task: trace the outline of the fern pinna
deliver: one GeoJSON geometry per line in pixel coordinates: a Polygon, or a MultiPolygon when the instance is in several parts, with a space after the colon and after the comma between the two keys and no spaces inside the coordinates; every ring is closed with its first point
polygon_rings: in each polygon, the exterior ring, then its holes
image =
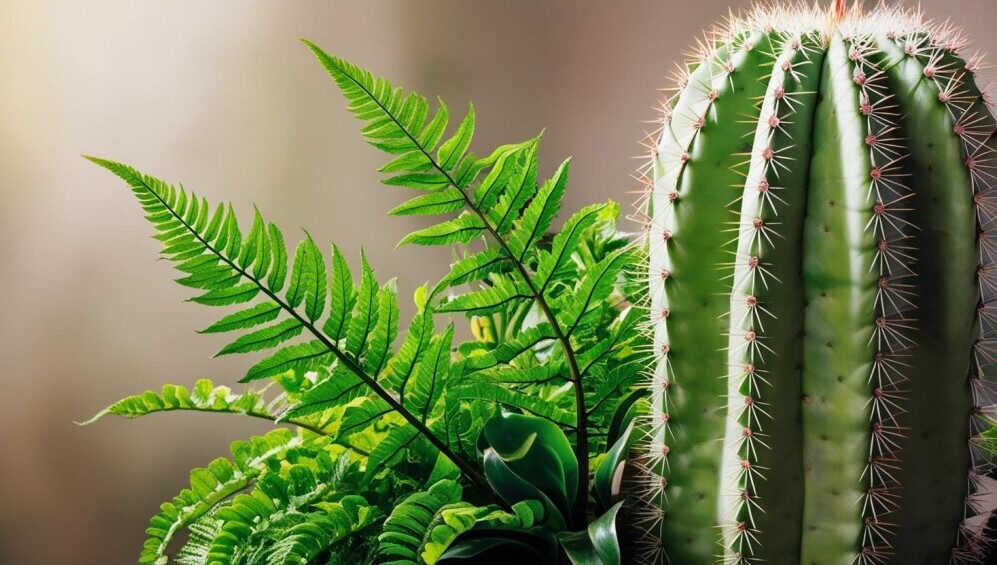
{"type": "MultiPolygon", "coordinates": [[[[347,98],[351,112],[366,123],[363,134],[372,145],[392,155],[384,183],[419,191],[390,214],[446,217],[403,238],[404,244],[457,246],[458,258],[442,281],[415,290],[416,313],[397,346],[400,324],[396,282],[379,282],[365,256],[359,266],[359,281],[337,246],[325,253],[306,231],[291,254],[281,231],[257,210],[245,235],[231,206],[218,205],[115,161],[89,158],[124,180],[138,199],[167,256],[184,275],[176,281],[198,292],[190,301],[208,306],[237,307],[202,332],[239,334],[217,354],[269,352],[249,369],[241,382],[269,384],[240,394],[201,380],[191,390],[172,385],[120,401],[101,413],[132,418],[162,411],[191,410],[242,414],[293,426],[233,447],[233,460],[222,459],[192,473],[190,486],[153,518],[140,562],[249,563],[435,562],[441,559],[477,559],[500,545],[504,551],[535,551],[521,541],[477,536],[476,531],[520,531],[548,545],[541,558],[557,560],[559,554],[620,556],[615,540],[615,509],[595,527],[557,543],[561,530],[585,528],[594,512],[609,510],[619,489],[611,485],[624,462],[630,430],[616,412],[640,375],[639,312],[629,307],[630,287],[621,282],[635,252],[615,227],[619,209],[613,202],[586,207],[568,219],[559,234],[547,235],[561,207],[569,171],[566,160],[546,182],[538,182],[538,138],[498,148],[482,159],[469,152],[475,121],[473,107],[448,137],[449,111],[442,101],[432,115],[426,98],[402,91],[366,71],[307,44],[347,98]],[[453,323],[437,327],[437,317],[459,314],[470,317],[474,340],[456,344],[453,323]],[[481,445],[481,430],[499,417],[506,441],[481,445]],[[600,462],[598,499],[590,498],[591,458],[600,462]],[[561,436],[565,452],[533,441],[561,436]],[[531,485],[531,469],[560,469],[531,485]],[[188,542],[176,553],[171,545],[186,528],[188,542]],[[522,464],[526,455],[541,463],[522,464]]],[[[624,412],[632,417],[638,394],[625,403],[624,412]]]]}

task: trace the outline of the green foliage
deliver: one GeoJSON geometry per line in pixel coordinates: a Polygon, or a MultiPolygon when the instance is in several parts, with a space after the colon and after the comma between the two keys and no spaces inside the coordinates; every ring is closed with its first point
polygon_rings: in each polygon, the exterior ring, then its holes
{"type": "Polygon", "coordinates": [[[153,519],[142,563],[168,563],[170,541],[186,528],[188,542],[175,556],[178,563],[327,563],[383,561],[423,563],[522,552],[558,559],[557,534],[587,520],[589,460],[600,457],[615,403],[605,401],[631,392],[641,368],[640,339],[622,270],[637,258],[625,235],[615,229],[620,208],[612,202],[586,207],[568,220],[563,234],[548,235],[561,206],[569,173],[566,160],[546,182],[538,182],[539,137],[498,148],[482,159],[469,152],[476,122],[473,106],[448,136],[449,110],[441,101],[433,113],[426,98],[394,88],[390,83],[308,44],[349,101],[349,109],[366,124],[362,133],[369,143],[393,156],[383,168],[385,184],[419,191],[418,195],[394,208],[390,214],[419,216],[435,222],[404,237],[402,244],[454,246],[454,264],[442,280],[414,291],[415,315],[402,331],[396,281],[380,282],[364,254],[355,271],[335,244],[327,255],[306,231],[291,254],[282,232],[256,209],[245,235],[231,205],[214,206],[193,193],[113,161],[89,158],[127,182],[154,227],[164,255],[183,274],[177,282],[196,291],[190,302],[230,309],[201,333],[235,335],[217,355],[265,353],[240,380],[249,385],[241,394],[202,379],[191,390],[173,385],[118,401],[89,422],[110,414],[131,418],[175,409],[240,414],[297,426],[297,433],[281,429],[248,444],[233,444],[233,461],[219,460],[192,473],[192,485],[153,519]],[[452,314],[469,317],[475,339],[457,343],[452,314]]]}
{"type": "Polygon", "coordinates": [[[589,524],[585,530],[578,532],[560,534],[559,538],[572,563],[576,565],[619,565],[622,561],[621,550],[616,526],[617,514],[624,503],[620,502],[611,507],[607,512],[589,524]]]}
{"type": "Polygon", "coordinates": [[[170,502],[164,504],[160,513],[153,517],[146,532],[148,537],[139,560],[140,563],[164,563],[168,544],[183,527],[193,523],[230,497],[249,486],[266,468],[269,461],[278,460],[287,450],[302,445],[302,439],[285,429],[277,429],[262,437],[254,438],[247,442],[237,441],[231,445],[232,459],[219,458],[204,468],[196,468],[191,472],[190,489],[185,489],[170,502]]]}

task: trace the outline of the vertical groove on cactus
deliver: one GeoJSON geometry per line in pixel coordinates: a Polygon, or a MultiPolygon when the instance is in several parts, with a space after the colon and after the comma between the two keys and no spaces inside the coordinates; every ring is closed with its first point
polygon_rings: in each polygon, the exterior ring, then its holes
{"type": "Polygon", "coordinates": [[[974,80],[981,58],[959,58],[965,42],[955,28],[924,20],[920,12],[882,6],[868,13],[837,1],[826,13],[816,7],[760,8],[709,33],[668,107],[647,173],[648,326],[657,360],[647,385],[654,410],[637,460],[641,563],[844,563],[983,562],[990,535],[982,526],[994,505],[982,494],[994,488],[992,455],[983,450],[980,434],[992,426],[997,387],[997,124],[974,80]]]}

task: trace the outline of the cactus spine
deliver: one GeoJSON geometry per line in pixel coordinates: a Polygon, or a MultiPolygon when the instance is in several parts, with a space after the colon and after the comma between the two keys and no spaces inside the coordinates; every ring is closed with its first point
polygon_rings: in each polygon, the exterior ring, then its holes
{"type": "Polygon", "coordinates": [[[997,234],[988,235],[997,225],[997,125],[974,79],[980,60],[959,55],[966,45],[956,29],[924,20],[921,14],[883,6],[867,14],[838,1],[830,11],[800,7],[759,9],[710,33],[668,102],[647,172],[648,308],[655,360],[649,383],[652,411],[641,456],[637,458],[641,563],[904,563],[981,562],[986,539],[978,519],[993,510],[980,495],[991,463],[978,438],[991,421],[984,413],[994,402],[986,377],[997,357],[997,234]]]}

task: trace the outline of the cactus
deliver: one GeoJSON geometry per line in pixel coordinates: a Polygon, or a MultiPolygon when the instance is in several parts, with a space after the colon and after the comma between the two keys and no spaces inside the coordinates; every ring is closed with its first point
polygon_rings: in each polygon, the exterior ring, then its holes
{"type": "Polygon", "coordinates": [[[982,523],[994,507],[982,497],[991,463],[979,436],[992,422],[984,409],[995,403],[987,376],[997,376],[997,243],[997,124],[974,78],[981,59],[963,57],[967,42],[956,28],[926,20],[920,12],[882,6],[868,12],[839,0],[828,10],[800,6],[759,8],[713,29],[678,80],[677,93],[665,103],[660,133],[652,142],[646,184],[649,331],[653,334],[654,360],[648,386],[653,408],[639,456],[635,458],[639,561],[643,563],[908,563],[981,562],[988,541],[982,523]]]}

